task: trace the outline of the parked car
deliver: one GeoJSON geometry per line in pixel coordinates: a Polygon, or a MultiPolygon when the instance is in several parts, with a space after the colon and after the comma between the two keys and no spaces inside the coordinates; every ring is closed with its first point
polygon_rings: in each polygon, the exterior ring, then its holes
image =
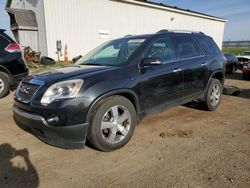
{"type": "Polygon", "coordinates": [[[249,60],[247,64],[246,62],[243,66],[242,73],[243,79],[248,80],[250,80],[250,62],[249,60]]]}
{"type": "Polygon", "coordinates": [[[242,69],[244,64],[248,62],[250,59],[250,51],[246,51],[244,52],[240,55],[237,56],[238,62],[238,68],[241,69],[242,69]]]}
{"type": "Polygon", "coordinates": [[[15,42],[4,32],[5,30],[0,29],[0,98],[4,97],[9,91],[11,87],[14,87],[18,85],[19,81],[23,78],[28,75],[28,69],[22,57],[20,46],[15,42]]]}
{"type": "Polygon", "coordinates": [[[146,115],[195,100],[199,100],[207,109],[212,111],[216,109],[220,103],[224,83],[225,65],[225,58],[211,37],[201,33],[175,32],[161,31],[155,34],[151,34],[135,36],[129,36],[104,43],[80,59],[73,65],[52,69],[46,72],[28,77],[21,82],[14,97],[15,101],[13,106],[14,118],[20,127],[32,133],[49,144],[65,148],[82,148],[85,144],[86,138],[94,148],[104,151],[111,151],[122,147],[131,139],[136,124],[146,115]]]}
{"type": "Polygon", "coordinates": [[[226,72],[228,73],[235,74],[236,70],[237,72],[238,59],[233,55],[228,53],[224,53],[224,55],[227,61],[226,62],[226,72]]]}

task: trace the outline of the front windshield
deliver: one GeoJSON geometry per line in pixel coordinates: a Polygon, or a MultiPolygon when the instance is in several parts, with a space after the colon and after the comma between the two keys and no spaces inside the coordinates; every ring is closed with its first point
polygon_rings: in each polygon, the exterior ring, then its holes
{"type": "Polygon", "coordinates": [[[250,55],[250,51],[246,51],[248,52],[244,52],[243,55],[250,55]]]}
{"type": "Polygon", "coordinates": [[[138,38],[136,39],[124,39],[114,40],[103,44],[90,52],[78,60],[75,64],[78,65],[101,65],[114,66],[118,66],[127,61],[138,48],[145,40],[145,38],[138,38]]]}

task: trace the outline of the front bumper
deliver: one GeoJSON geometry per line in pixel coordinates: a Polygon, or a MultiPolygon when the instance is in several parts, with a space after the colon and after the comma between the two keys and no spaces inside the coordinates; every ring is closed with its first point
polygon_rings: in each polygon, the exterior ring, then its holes
{"type": "Polygon", "coordinates": [[[53,126],[49,125],[47,121],[40,115],[28,112],[21,109],[14,105],[13,108],[13,115],[14,119],[19,127],[32,134],[39,138],[41,140],[51,145],[67,149],[75,149],[84,148],[87,134],[88,127],[88,123],[81,124],[68,126],[53,126]]]}

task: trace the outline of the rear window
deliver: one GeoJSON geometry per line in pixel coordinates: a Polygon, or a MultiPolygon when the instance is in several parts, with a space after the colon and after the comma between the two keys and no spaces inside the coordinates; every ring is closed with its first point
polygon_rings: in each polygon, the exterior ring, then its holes
{"type": "Polygon", "coordinates": [[[10,43],[9,42],[6,38],[6,37],[3,36],[1,32],[0,37],[0,50],[2,50],[6,47],[8,47],[6,46],[10,43]]]}
{"type": "Polygon", "coordinates": [[[216,44],[213,40],[214,39],[212,39],[208,37],[197,37],[198,41],[202,48],[205,53],[209,55],[216,55],[220,53],[220,50],[216,44]]]}
{"type": "Polygon", "coordinates": [[[176,36],[178,37],[174,37],[174,41],[175,47],[176,48],[181,59],[191,58],[196,57],[203,55],[201,50],[199,48],[195,42],[191,37],[185,36],[176,36]]]}

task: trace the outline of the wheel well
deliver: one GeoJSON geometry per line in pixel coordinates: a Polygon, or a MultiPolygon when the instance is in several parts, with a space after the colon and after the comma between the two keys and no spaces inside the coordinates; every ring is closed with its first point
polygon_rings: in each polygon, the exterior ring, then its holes
{"type": "Polygon", "coordinates": [[[119,95],[124,97],[131,101],[134,106],[135,109],[138,114],[139,110],[139,106],[137,105],[139,105],[136,99],[132,94],[128,93],[119,93],[115,95],[119,95]]]}
{"type": "Polygon", "coordinates": [[[220,72],[216,73],[211,77],[217,79],[222,83],[224,83],[224,77],[223,73],[220,72]]]}
{"type": "Polygon", "coordinates": [[[8,70],[7,72],[4,68],[0,67],[0,72],[2,72],[8,75],[9,76],[8,70]]]}
{"type": "Polygon", "coordinates": [[[129,92],[124,91],[126,92],[118,92],[110,93],[104,96],[103,96],[96,100],[97,101],[93,103],[88,111],[86,119],[88,122],[95,106],[99,106],[97,105],[101,103],[100,102],[109,97],[111,97],[115,95],[122,96],[128,99],[133,105],[136,111],[138,119],[138,123],[139,121],[139,115],[138,117],[140,110],[140,108],[138,99],[134,95],[129,92]]]}

